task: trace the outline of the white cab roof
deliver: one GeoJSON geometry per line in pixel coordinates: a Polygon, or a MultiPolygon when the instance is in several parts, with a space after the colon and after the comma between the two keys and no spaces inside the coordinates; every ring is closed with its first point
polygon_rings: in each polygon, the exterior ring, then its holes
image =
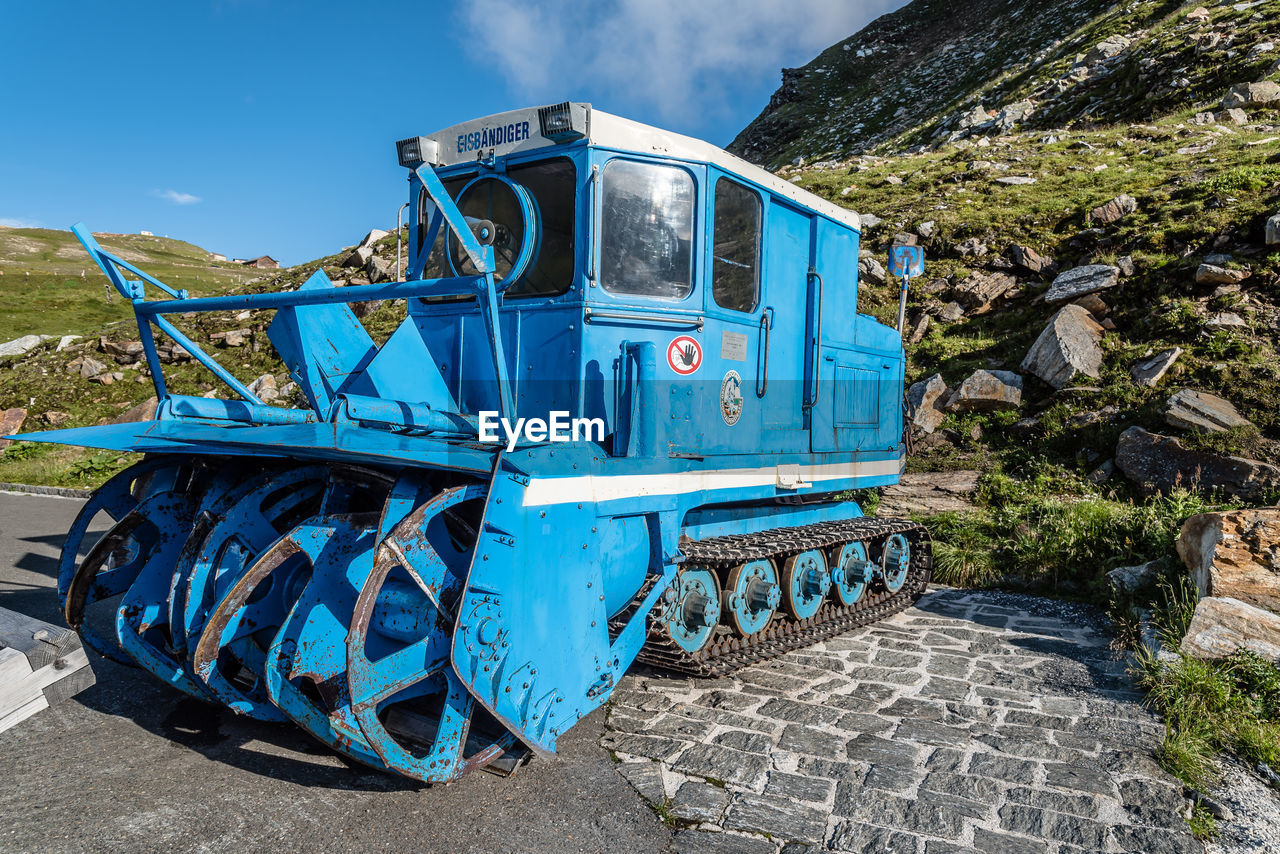
{"type": "MultiPolygon", "coordinates": [[[[591,145],[641,154],[648,154],[710,164],[758,184],[855,230],[861,230],[859,214],[834,204],[724,150],[705,141],[670,132],[575,103],[573,107],[585,112],[587,120],[586,135],[591,145]]],[[[435,165],[452,165],[475,160],[477,150],[490,151],[499,156],[522,151],[532,151],[554,146],[556,142],[541,135],[537,106],[497,114],[450,127],[426,137],[434,143],[435,165]]]]}

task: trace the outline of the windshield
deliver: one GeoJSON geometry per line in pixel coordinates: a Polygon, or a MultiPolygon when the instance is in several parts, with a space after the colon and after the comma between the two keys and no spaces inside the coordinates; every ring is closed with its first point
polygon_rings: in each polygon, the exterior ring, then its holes
{"type": "MultiPolygon", "coordinates": [[[[537,224],[532,258],[524,273],[505,291],[508,297],[552,296],[566,292],[573,282],[576,203],[576,176],[574,164],[564,157],[509,167],[505,176],[527,190],[532,200],[537,224]]],[[[497,229],[494,245],[496,277],[500,282],[510,270],[523,245],[527,230],[510,187],[497,179],[475,181],[460,202],[460,210],[469,219],[491,221],[497,229]]],[[[445,257],[444,228],[432,248],[423,272],[424,279],[453,276],[445,257]]],[[[463,275],[475,274],[457,239],[451,239],[449,249],[455,269],[463,275]]],[[[475,176],[467,175],[443,181],[446,190],[454,201],[475,176]]],[[[419,220],[430,215],[433,206],[424,193],[425,208],[420,207],[419,220]]]]}
{"type": "Polygon", "coordinates": [[[601,283],[609,292],[677,299],[685,298],[692,289],[692,248],[695,193],[693,180],[689,173],[677,167],[623,160],[612,160],[604,168],[601,243],[601,283]]]}

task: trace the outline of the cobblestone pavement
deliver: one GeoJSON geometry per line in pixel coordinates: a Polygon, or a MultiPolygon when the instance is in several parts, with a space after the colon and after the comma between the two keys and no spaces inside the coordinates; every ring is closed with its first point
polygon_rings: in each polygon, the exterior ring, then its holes
{"type": "Polygon", "coordinates": [[[970,852],[1202,852],[1182,819],[1182,789],[1152,758],[1163,730],[1131,690],[1094,611],[1060,602],[998,593],[933,589],[914,607],[888,620],[717,680],[691,680],[645,670],[626,677],[613,697],[603,744],[621,760],[618,770],[662,815],[677,824],[676,852],[795,853],[822,849],[927,854],[970,852]]]}

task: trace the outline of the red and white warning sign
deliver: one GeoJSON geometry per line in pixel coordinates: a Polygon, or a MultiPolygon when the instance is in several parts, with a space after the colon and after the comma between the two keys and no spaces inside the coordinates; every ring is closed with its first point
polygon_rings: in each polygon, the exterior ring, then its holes
{"type": "Polygon", "coordinates": [[[667,361],[672,370],[680,375],[686,376],[695,373],[701,365],[703,360],[703,354],[701,346],[698,341],[689,336],[679,336],[670,343],[667,350],[667,361]]]}

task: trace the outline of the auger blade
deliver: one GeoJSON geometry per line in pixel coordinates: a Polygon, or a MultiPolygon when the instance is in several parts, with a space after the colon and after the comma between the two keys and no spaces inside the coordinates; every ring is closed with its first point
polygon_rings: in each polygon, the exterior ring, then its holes
{"type": "Polygon", "coordinates": [[[515,742],[514,736],[496,727],[485,733],[472,727],[477,705],[452,670],[449,657],[456,604],[475,540],[476,523],[486,490],[481,485],[451,488],[416,506],[379,544],[373,567],[359,594],[347,639],[348,698],[363,735],[389,769],[426,783],[448,782],[500,758],[515,742]]]}

